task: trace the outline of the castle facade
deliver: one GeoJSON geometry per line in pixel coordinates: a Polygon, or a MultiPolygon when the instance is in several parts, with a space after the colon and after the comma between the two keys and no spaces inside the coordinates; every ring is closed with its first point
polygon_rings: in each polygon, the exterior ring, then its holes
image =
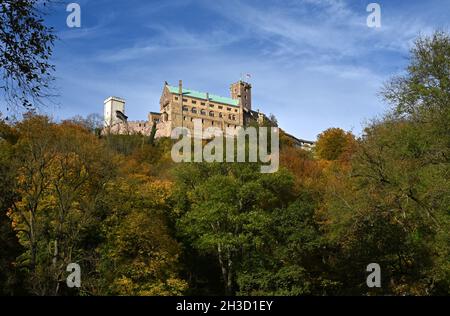
{"type": "Polygon", "coordinates": [[[201,92],[184,88],[181,79],[178,86],[172,86],[165,82],[160,100],[160,112],[149,112],[147,121],[129,121],[125,113],[125,100],[117,97],[111,97],[104,101],[104,115],[105,121],[104,132],[116,134],[137,134],[150,135],[154,124],[156,128],[156,138],[163,137],[170,137],[172,130],[177,127],[184,127],[193,130],[193,119],[200,119],[204,128],[215,127],[228,131],[248,125],[252,120],[261,123],[268,117],[258,111],[252,111],[251,85],[241,80],[231,85],[230,90],[230,97],[223,97],[205,92],[201,92]]]}

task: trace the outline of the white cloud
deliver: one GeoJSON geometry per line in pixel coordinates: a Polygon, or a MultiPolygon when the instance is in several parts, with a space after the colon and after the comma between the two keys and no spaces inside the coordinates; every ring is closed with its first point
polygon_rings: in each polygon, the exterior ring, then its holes
{"type": "Polygon", "coordinates": [[[127,114],[132,119],[146,119],[147,112],[159,109],[159,98],[164,80],[175,83],[182,78],[188,87],[221,95],[228,95],[229,83],[239,79],[239,73],[252,73],[254,108],[277,116],[282,127],[299,137],[312,139],[326,128],[335,126],[354,130],[357,134],[361,129],[361,122],[382,112],[384,107],[377,97],[378,90],[391,73],[390,65],[403,62],[412,41],[419,32],[428,33],[433,29],[429,21],[423,20],[420,14],[409,12],[384,11],[382,28],[378,30],[370,29],[366,26],[367,13],[363,5],[359,10],[349,6],[349,1],[329,0],[304,0],[278,1],[258,6],[253,2],[230,0],[201,2],[202,8],[215,17],[213,21],[209,20],[204,29],[190,28],[189,22],[175,23],[171,21],[151,19],[152,15],[167,9],[173,10],[189,8],[190,3],[168,1],[172,7],[147,5],[141,8],[132,8],[133,14],[149,17],[143,27],[148,30],[148,34],[142,34],[133,40],[115,41],[113,46],[97,48],[92,55],[71,56],[72,64],[64,67],[61,73],[64,77],[66,100],[78,113],[101,112],[103,100],[110,95],[118,95],[127,99],[127,114]],[[384,59],[386,51],[390,53],[389,61],[384,59]]]}

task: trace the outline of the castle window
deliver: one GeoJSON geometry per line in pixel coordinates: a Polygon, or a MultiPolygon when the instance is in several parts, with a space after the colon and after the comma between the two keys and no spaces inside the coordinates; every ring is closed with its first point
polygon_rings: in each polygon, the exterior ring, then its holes
{"type": "Polygon", "coordinates": [[[178,101],[176,100],[180,99],[176,96],[175,95],[174,100],[178,101]]]}
{"type": "Polygon", "coordinates": [[[184,98],[183,97],[183,102],[188,102],[188,100],[184,98]]]}
{"type": "Polygon", "coordinates": [[[201,115],[206,115],[206,112],[203,108],[201,111],[201,115]]]}
{"type": "Polygon", "coordinates": [[[232,111],[232,109],[231,108],[227,108],[228,111],[232,111]]]}
{"type": "Polygon", "coordinates": [[[223,109],[223,106],[218,106],[219,109],[223,109]]]}
{"type": "Polygon", "coordinates": [[[210,117],[214,117],[214,112],[212,111],[210,111],[209,114],[210,117]]]}
{"type": "Polygon", "coordinates": [[[238,111],[238,109],[235,109],[236,114],[238,111]]]}
{"type": "Polygon", "coordinates": [[[188,111],[188,107],[187,106],[183,106],[183,111],[188,111]]]}
{"type": "Polygon", "coordinates": [[[193,100],[192,99],[192,104],[197,104],[197,101],[193,100]]]}
{"type": "Polygon", "coordinates": [[[197,112],[197,110],[194,106],[191,110],[192,113],[196,114],[197,112]]]}
{"type": "Polygon", "coordinates": [[[213,122],[212,120],[211,125],[214,126],[214,121],[213,122]]]}
{"type": "Polygon", "coordinates": [[[201,105],[204,106],[207,104],[205,102],[201,102],[201,105]]]}
{"type": "Polygon", "coordinates": [[[220,111],[219,116],[221,119],[223,116],[223,115],[220,111]]]}

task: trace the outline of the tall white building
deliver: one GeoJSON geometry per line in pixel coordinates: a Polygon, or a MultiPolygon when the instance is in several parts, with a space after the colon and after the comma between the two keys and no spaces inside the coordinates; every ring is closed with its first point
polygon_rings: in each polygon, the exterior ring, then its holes
{"type": "Polygon", "coordinates": [[[104,101],[104,127],[107,128],[111,128],[123,122],[118,116],[119,111],[119,115],[125,113],[125,100],[122,99],[117,97],[110,97],[104,101]]]}

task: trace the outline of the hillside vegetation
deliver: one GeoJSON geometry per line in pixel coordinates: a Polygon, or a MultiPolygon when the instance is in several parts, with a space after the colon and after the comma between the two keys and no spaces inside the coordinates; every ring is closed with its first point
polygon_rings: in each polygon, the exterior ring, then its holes
{"type": "Polygon", "coordinates": [[[261,174],[257,163],[173,163],[170,154],[172,139],[160,139],[154,142],[144,136],[98,136],[90,126],[77,120],[56,123],[47,117],[29,114],[16,123],[0,122],[0,294],[15,295],[350,295],[450,295],[450,38],[448,34],[437,32],[433,36],[419,38],[411,52],[410,62],[405,74],[388,82],[381,92],[390,107],[382,117],[371,122],[359,138],[338,128],[332,128],[319,135],[315,150],[307,151],[291,145],[287,137],[281,137],[280,159],[281,167],[277,173],[261,174]],[[79,290],[66,287],[67,264],[77,262],[82,268],[82,285],[79,290]],[[366,284],[366,266],[376,262],[381,266],[382,287],[369,289],[366,284]]]}

